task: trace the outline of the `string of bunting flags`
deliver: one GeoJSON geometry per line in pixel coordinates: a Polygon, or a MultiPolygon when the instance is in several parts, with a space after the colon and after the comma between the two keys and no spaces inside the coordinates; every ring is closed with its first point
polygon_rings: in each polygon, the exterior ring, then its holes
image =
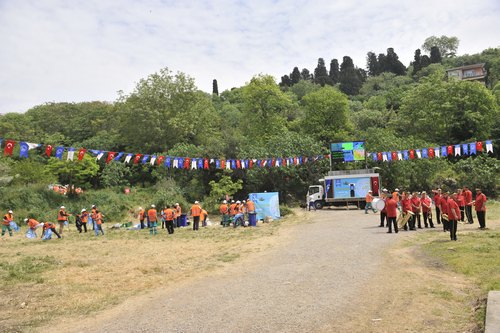
{"type": "Polygon", "coordinates": [[[444,157],[463,156],[467,156],[476,155],[483,152],[485,148],[486,153],[493,152],[493,145],[492,140],[487,140],[483,143],[482,141],[444,146],[431,147],[427,148],[402,150],[383,152],[377,152],[369,153],[368,156],[371,156],[372,160],[386,162],[402,160],[424,159],[428,159],[444,157]]]}
{"type": "MultiPolygon", "coordinates": [[[[270,167],[281,167],[302,165],[322,159],[329,159],[331,154],[311,156],[298,156],[281,158],[275,157],[271,158],[233,159],[178,157],[109,151],[81,148],[77,150],[72,147],[56,146],[20,141],[19,158],[28,158],[28,151],[35,149],[41,149],[44,155],[62,160],[65,152],[67,152],[66,161],[73,161],[76,153],[77,160],[81,161],[86,153],[92,154],[98,160],[102,160],[104,156],[107,164],[113,161],[122,161],[127,164],[147,164],[176,169],[208,169],[215,167],[215,169],[246,169],[270,167]]],[[[366,153],[367,157],[374,161],[387,162],[402,160],[429,159],[444,157],[476,155],[485,152],[493,152],[493,144],[491,139],[484,142],[480,141],[453,145],[414,149],[366,153]]],[[[4,142],[4,156],[12,156],[14,148],[17,142],[13,140],[4,140],[0,138],[0,147],[4,142]]]]}

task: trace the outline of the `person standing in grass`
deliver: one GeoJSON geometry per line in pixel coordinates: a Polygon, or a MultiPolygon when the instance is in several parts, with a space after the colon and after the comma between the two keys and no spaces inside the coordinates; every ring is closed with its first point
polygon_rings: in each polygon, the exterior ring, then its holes
{"type": "Polygon", "coordinates": [[[191,207],[190,212],[190,213],[193,218],[193,230],[197,231],[199,228],[200,217],[202,210],[200,206],[198,201],[195,201],[193,206],[191,207]]]}
{"type": "Polygon", "coordinates": [[[102,235],[104,235],[104,232],[102,228],[103,221],[103,217],[102,213],[98,210],[96,209],[95,229],[95,235],[97,236],[99,235],[99,231],[101,231],[102,235]]]}
{"type": "Polygon", "coordinates": [[[145,210],[141,207],[139,207],[139,218],[141,229],[144,229],[145,227],[144,221],[145,217],[145,210]]]}
{"type": "Polygon", "coordinates": [[[473,202],[476,212],[479,224],[479,229],[485,229],[486,227],[485,215],[486,213],[486,203],[487,199],[484,193],[482,193],[481,189],[477,188],[476,191],[476,198],[474,202],[473,202]]]}
{"type": "MultiPolygon", "coordinates": [[[[80,217],[82,225],[82,227],[85,233],[87,232],[87,226],[89,215],[85,208],[83,209],[82,209],[80,217]]],[[[80,232],[81,234],[81,229],[80,232]]]]}
{"type": "Polygon", "coordinates": [[[12,230],[10,226],[10,222],[12,222],[14,218],[13,216],[13,212],[14,211],[10,210],[3,216],[2,231],[1,235],[2,235],[3,237],[7,230],[9,232],[9,236],[12,237],[13,235],[12,230]]]}
{"type": "Polygon", "coordinates": [[[169,205],[167,205],[163,212],[166,223],[166,227],[168,234],[173,234],[174,232],[174,221],[175,211],[172,209],[171,209],[169,205]]]}
{"type": "Polygon", "coordinates": [[[453,193],[449,199],[448,200],[448,224],[450,232],[450,239],[454,241],[458,240],[457,239],[457,235],[456,237],[458,222],[460,219],[460,208],[458,202],[458,197],[457,193],[453,193]]]}
{"type": "Polygon", "coordinates": [[[226,200],[223,200],[223,201],[219,208],[219,211],[221,215],[221,223],[225,228],[229,223],[229,208],[226,200]]]}
{"type": "Polygon", "coordinates": [[[177,228],[179,228],[181,225],[181,221],[182,209],[179,203],[175,203],[175,208],[174,206],[175,214],[175,223],[177,228]]]}
{"type": "Polygon", "coordinates": [[[467,186],[463,186],[463,190],[465,205],[465,215],[469,224],[473,224],[473,219],[472,210],[473,202],[472,197],[473,197],[472,193],[467,186]]]}
{"type": "Polygon", "coordinates": [[[202,221],[202,227],[206,227],[207,226],[206,219],[207,221],[208,212],[204,209],[202,208],[200,216],[200,220],[202,221]]]}
{"type": "Polygon", "coordinates": [[[59,211],[57,219],[59,224],[59,232],[62,236],[64,226],[68,221],[68,216],[71,216],[65,210],[65,206],[61,206],[59,211]]]}
{"type": "Polygon", "coordinates": [[[157,233],[157,210],[154,208],[156,207],[153,203],[147,213],[149,224],[150,235],[156,235],[157,233]]]}

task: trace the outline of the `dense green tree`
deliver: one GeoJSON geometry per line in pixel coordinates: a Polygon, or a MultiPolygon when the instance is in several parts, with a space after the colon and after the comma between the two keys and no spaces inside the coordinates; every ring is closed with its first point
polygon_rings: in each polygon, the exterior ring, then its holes
{"type": "Polygon", "coordinates": [[[315,68],[314,75],[314,82],[323,86],[326,84],[330,84],[330,79],[326,68],[325,63],[323,58],[319,58],[318,61],[317,67],[315,68]]]}
{"type": "Polygon", "coordinates": [[[219,95],[218,84],[217,80],[215,78],[213,81],[213,89],[212,94],[219,96],[217,95],[219,95]]]}
{"type": "Polygon", "coordinates": [[[376,54],[370,51],[367,55],[367,63],[368,75],[371,76],[375,76],[380,74],[380,70],[379,65],[376,54]]]}
{"type": "Polygon", "coordinates": [[[406,67],[399,60],[399,58],[393,48],[388,48],[385,60],[385,62],[383,65],[384,71],[395,73],[397,75],[405,75],[406,73],[406,67]]]}
{"type": "Polygon", "coordinates": [[[306,68],[303,68],[301,72],[301,76],[302,80],[311,80],[313,79],[311,73],[310,75],[310,71],[306,68]]]}
{"type": "Polygon", "coordinates": [[[412,75],[414,75],[419,71],[420,71],[422,67],[421,56],[421,51],[422,50],[418,49],[416,51],[415,49],[414,60],[412,63],[413,68],[412,75]]]}
{"type": "Polygon", "coordinates": [[[332,85],[338,84],[340,79],[340,75],[339,64],[337,59],[332,59],[330,63],[330,69],[329,74],[330,80],[332,85]]]}
{"type": "Polygon", "coordinates": [[[288,75],[285,75],[281,77],[281,79],[280,86],[284,87],[288,87],[292,86],[292,81],[288,75]]]}
{"type": "Polygon", "coordinates": [[[112,162],[105,166],[102,172],[101,177],[101,182],[104,187],[130,186],[130,179],[132,176],[131,168],[124,163],[118,162],[112,162]]]}
{"type": "Polygon", "coordinates": [[[294,67],[292,72],[290,76],[291,81],[292,85],[297,84],[301,79],[301,74],[298,68],[299,67],[294,67]]]}
{"type": "Polygon", "coordinates": [[[359,70],[355,68],[352,60],[349,56],[344,56],[343,61],[340,67],[340,90],[348,95],[356,95],[358,94],[363,82],[362,76],[359,70]]]}
{"type": "Polygon", "coordinates": [[[94,177],[98,174],[99,168],[95,158],[90,156],[87,153],[81,161],[74,161],[60,160],[53,157],[48,160],[47,167],[47,171],[58,177],[60,184],[69,184],[71,189],[72,184],[76,187],[88,188],[93,177],[94,177]]]}
{"type": "Polygon", "coordinates": [[[424,68],[430,65],[431,63],[430,57],[426,55],[422,55],[421,60],[421,67],[424,68]]]}
{"type": "Polygon", "coordinates": [[[318,140],[327,144],[339,140],[345,139],[352,132],[352,125],[348,116],[349,110],[348,100],[347,96],[343,94],[334,88],[326,86],[319,90],[311,93],[303,97],[305,109],[305,115],[302,127],[303,131],[318,140]]]}
{"type": "Polygon", "coordinates": [[[291,87],[290,90],[296,97],[299,101],[306,95],[311,92],[319,90],[321,87],[308,80],[301,80],[296,84],[291,87]]]}
{"type": "Polygon", "coordinates": [[[432,46],[434,47],[431,47],[430,55],[430,59],[431,63],[441,63],[442,59],[442,57],[439,48],[436,46],[432,46]]]}
{"type": "Polygon", "coordinates": [[[422,49],[430,53],[433,46],[438,47],[440,52],[441,56],[446,57],[451,57],[455,56],[459,45],[459,39],[456,37],[450,37],[443,35],[441,37],[431,36],[427,38],[422,46],[422,49]]]}

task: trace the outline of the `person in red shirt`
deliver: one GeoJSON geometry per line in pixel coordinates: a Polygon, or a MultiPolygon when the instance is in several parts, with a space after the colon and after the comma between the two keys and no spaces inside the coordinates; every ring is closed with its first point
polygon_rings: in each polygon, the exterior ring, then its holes
{"type": "Polygon", "coordinates": [[[413,222],[412,224],[415,229],[415,226],[416,222],[419,229],[422,229],[421,222],[421,215],[420,217],[421,209],[421,201],[419,197],[417,192],[413,192],[410,202],[411,202],[411,209],[414,214],[413,218],[412,216],[413,222]]]}
{"type": "Polygon", "coordinates": [[[433,202],[434,201],[435,208],[436,214],[436,218],[437,224],[441,224],[441,210],[440,205],[442,197],[441,189],[437,189],[437,190],[432,192],[434,192],[433,202]]]}
{"type": "Polygon", "coordinates": [[[392,226],[394,226],[394,229],[395,233],[398,233],[398,227],[396,222],[397,214],[397,203],[392,196],[391,197],[387,197],[386,202],[385,208],[387,212],[388,228],[388,232],[386,233],[392,233],[392,226]]]}
{"type": "Polygon", "coordinates": [[[166,224],[166,228],[168,232],[168,234],[173,234],[174,232],[174,225],[175,211],[172,209],[171,209],[169,205],[167,205],[165,210],[163,211],[166,224]]]}
{"type": "Polygon", "coordinates": [[[463,222],[464,222],[465,210],[465,196],[462,189],[458,189],[457,194],[457,202],[459,206],[460,210],[460,221],[463,222]]]}
{"type": "Polygon", "coordinates": [[[435,228],[432,220],[432,209],[431,207],[432,203],[430,198],[428,197],[426,191],[422,192],[421,204],[424,223],[425,228],[426,228],[430,225],[431,228],[435,228]]]}
{"type": "Polygon", "coordinates": [[[152,204],[150,209],[148,210],[147,215],[149,223],[150,235],[156,235],[157,233],[157,210],[154,208],[157,207],[153,204],[152,204]]]}
{"type": "Polygon", "coordinates": [[[456,241],[457,239],[456,235],[457,229],[458,221],[460,218],[460,209],[458,203],[458,197],[457,193],[453,193],[451,197],[448,200],[448,221],[450,233],[450,239],[456,241]]]}
{"type": "MultiPolygon", "coordinates": [[[[411,206],[410,195],[403,191],[402,196],[401,204],[403,217],[404,219],[412,210],[411,211],[411,206]]],[[[407,221],[410,223],[405,224],[403,228],[405,231],[409,229],[408,228],[407,224],[410,224],[409,227],[410,230],[416,230],[415,227],[414,223],[413,218],[409,217],[411,218],[407,221]]]]}
{"type": "Polygon", "coordinates": [[[201,216],[202,210],[198,201],[195,201],[193,206],[191,207],[190,211],[191,215],[193,218],[193,230],[199,230],[200,214],[201,216]]]}
{"type": "Polygon", "coordinates": [[[473,219],[472,208],[473,202],[472,197],[473,197],[472,193],[467,186],[464,186],[463,191],[464,198],[465,204],[465,215],[469,224],[473,224],[473,219]]]}
{"type": "Polygon", "coordinates": [[[443,226],[443,230],[444,232],[449,231],[449,212],[448,210],[449,206],[448,202],[449,196],[449,192],[447,192],[442,195],[440,203],[441,217],[442,222],[443,226]]]}
{"type": "Polygon", "coordinates": [[[474,202],[473,202],[476,212],[478,220],[480,227],[478,228],[482,229],[486,228],[485,216],[486,212],[486,203],[487,199],[483,192],[478,187],[476,190],[476,198],[474,202]]]}
{"type": "Polygon", "coordinates": [[[388,226],[389,222],[387,218],[387,207],[388,193],[385,191],[384,190],[381,194],[381,195],[380,199],[384,201],[384,207],[380,212],[380,223],[379,227],[384,227],[384,222],[385,222],[385,226],[388,226]],[[386,219],[387,221],[386,223],[385,221],[386,219]]]}

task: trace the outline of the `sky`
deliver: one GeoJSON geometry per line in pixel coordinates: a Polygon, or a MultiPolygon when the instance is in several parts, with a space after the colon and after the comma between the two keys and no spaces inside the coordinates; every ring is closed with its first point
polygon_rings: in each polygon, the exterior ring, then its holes
{"type": "Polygon", "coordinates": [[[194,78],[198,89],[212,93],[212,80],[217,78],[219,92],[244,85],[256,74],[271,74],[279,81],[281,76],[290,73],[295,66],[313,71],[319,57],[324,58],[327,66],[334,57],[340,61],[345,54],[352,57],[356,66],[366,68],[366,52],[385,53],[387,48],[393,47],[403,63],[408,66],[415,52],[428,36],[457,36],[460,41],[458,55],[477,53],[487,48],[500,46],[500,0],[421,0],[417,1],[401,0],[308,0],[195,1],[149,0],[87,0],[83,1],[47,0],[0,0],[0,113],[23,112],[34,106],[50,102],[116,101],[119,92],[131,93],[139,80],[166,67],[175,72],[183,72],[194,78]]]}

